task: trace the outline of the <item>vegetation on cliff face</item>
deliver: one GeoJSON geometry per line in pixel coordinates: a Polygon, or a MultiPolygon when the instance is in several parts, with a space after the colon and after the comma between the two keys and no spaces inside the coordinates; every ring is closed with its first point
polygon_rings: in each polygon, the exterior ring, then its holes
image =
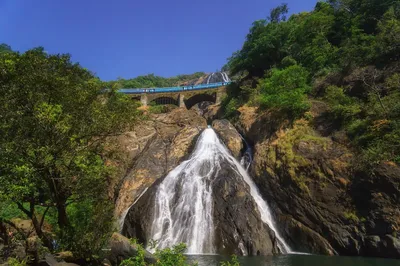
{"type": "MultiPolygon", "coordinates": [[[[2,210],[0,218],[1,232],[5,231],[5,225],[14,227],[11,214],[31,219],[34,230],[45,246],[50,249],[60,248],[69,250],[86,257],[98,252],[104,245],[112,228],[112,202],[107,198],[108,180],[113,174],[113,170],[106,162],[107,154],[103,146],[105,138],[121,133],[131,126],[138,116],[136,112],[137,104],[114,90],[104,91],[104,83],[77,64],[72,63],[69,55],[50,55],[44,52],[42,48],[33,49],[22,54],[10,51],[8,46],[0,46],[8,51],[0,54],[0,199],[2,210]],[[51,224],[55,227],[50,232],[43,229],[45,224],[51,224]]],[[[11,240],[4,236],[6,242],[11,240]]]]}
{"type": "Polygon", "coordinates": [[[384,159],[400,163],[400,73],[399,57],[400,53],[400,1],[394,0],[371,1],[367,0],[330,0],[318,2],[313,11],[293,15],[287,20],[288,7],[284,4],[272,10],[268,19],[255,21],[250,29],[242,49],[234,53],[225,68],[238,78],[238,84],[229,87],[229,98],[225,100],[226,115],[235,115],[235,108],[244,104],[259,106],[261,110],[273,110],[281,112],[290,118],[297,118],[305,113],[310,105],[307,98],[318,98],[328,103],[330,107],[326,117],[332,120],[332,130],[344,130],[362,157],[363,165],[375,165],[384,159]]]}

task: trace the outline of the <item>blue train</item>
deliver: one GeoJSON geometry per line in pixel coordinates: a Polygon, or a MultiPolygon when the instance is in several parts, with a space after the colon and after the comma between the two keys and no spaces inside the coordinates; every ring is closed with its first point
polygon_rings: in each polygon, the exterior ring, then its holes
{"type": "Polygon", "coordinates": [[[178,92],[194,90],[200,90],[205,89],[216,88],[230,84],[232,82],[219,82],[217,83],[205,84],[186,86],[175,87],[157,88],[124,88],[119,90],[119,92],[126,94],[134,94],[153,93],[174,92],[178,92]]]}

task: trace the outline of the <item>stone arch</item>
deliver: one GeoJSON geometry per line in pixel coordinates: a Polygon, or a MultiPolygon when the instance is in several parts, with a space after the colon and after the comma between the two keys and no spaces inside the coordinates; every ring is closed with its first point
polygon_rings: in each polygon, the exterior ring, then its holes
{"type": "Polygon", "coordinates": [[[139,95],[137,96],[135,96],[131,97],[132,100],[139,101],[141,100],[141,96],[139,95]]]}
{"type": "Polygon", "coordinates": [[[155,98],[150,101],[150,104],[162,105],[166,105],[170,104],[174,105],[179,106],[178,100],[171,97],[162,96],[160,97],[155,98]]]}
{"type": "Polygon", "coordinates": [[[197,94],[189,98],[184,101],[187,109],[191,109],[195,104],[202,102],[214,102],[215,104],[216,98],[216,93],[211,94],[207,94],[203,93],[204,94],[197,94]]]}

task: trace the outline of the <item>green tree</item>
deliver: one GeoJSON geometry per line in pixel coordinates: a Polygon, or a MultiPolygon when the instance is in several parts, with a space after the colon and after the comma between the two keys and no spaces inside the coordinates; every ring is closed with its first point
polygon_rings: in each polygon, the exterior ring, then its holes
{"type": "Polygon", "coordinates": [[[278,23],[282,21],[286,21],[286,16],[289,11],[289,9],[287,3],[284,3],[273,9],[270,11],[270,15],[268,18],[269,21],[273,23],[278,23]]]}
{"type": "Polygon", "coordinates": [[[4,53],[8,53],[12,51],[10,46],[6,44],[2,43],[1,45],[0,43],[0,55],[4,53]]]}
{"type": "Polygon", "coordinates": [[[105,91],[103,83],[86,70],[71,62],[69,55],[47,55],[41,47],[22,54],[10,53],[0,55],[0,110],[0,191],[0,200],[14,202],[17,207],[32,220],[36,232],[46,245],[51,248],[50,240],[42,231],[43,220],[49,208],[54,208],[57,213],[57,219],[61,240],[74,230],[74,224],[69,220],[68,209],[69,204],[89,203],[93,205],[106,201],[107,178],[111,175],[111,169],[105,163],[104,141],[107,137],[118,134],[131,125],[137,115],[134,102],[112,89],[105,91]],[[38,206],[47,208],[39,220],[38,206]]]}
{"type": "Polygon", "coordinates": [[[302,115],[309,107],[309,103],[307,97],[307,92],[309,92],[310,88],[308,84],[308,73],[302,66],[294,65],[282,70],[276,69],[272,69],[265,79],[260,82],[259,89],[260,92],[259,101],[260,106],[264,109],[269,109],[274,108],[288,114],[292,119],[302,115]]]}
{"type": "Polygon", "coordinates": [[[394,61],[399,59],[400,49],[400,6],[398,11],[392,6],[385,14],[382,19],[378,24],[379,33],[377,37],[377,46],[380,52],[380,54],[384,56],[387,60],[394,61]]]}

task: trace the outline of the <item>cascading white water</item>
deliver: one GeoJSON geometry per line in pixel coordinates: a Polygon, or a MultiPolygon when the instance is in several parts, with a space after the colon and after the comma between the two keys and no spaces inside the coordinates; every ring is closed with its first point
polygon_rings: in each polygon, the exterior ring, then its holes
{"type": "Polygon", "coordinates": [[[209,84],[210,80],[215,73],[213,73],[209,75],[207,79],[206,84],[209,84]]]}
{"type": "Polygon", "coordinates": [[[168,174],[158,187],[155,198],[154,218],[151,230],[151,234],[148,238],[156,241],[156,248],[165,248],[182,242],[187,244],[187,252],[193,254],[215,253],[214,240],[213,210],[212,197],[212,182],[221,168],[220,161],[226,160],[234,171],[238,173],[249,186],[251,195],[256,203],[261,214],[261,219],[273,230],[278,241],[278,246],[283,253],[288,253],[292,251],[280,235],[275,226],[268,206],[261,196],[256,186],[240,163],[232,156],[228,150],[221,142],[213,129],[209,128],[203,131],[190,158],[182,163],[168,174]]]}

